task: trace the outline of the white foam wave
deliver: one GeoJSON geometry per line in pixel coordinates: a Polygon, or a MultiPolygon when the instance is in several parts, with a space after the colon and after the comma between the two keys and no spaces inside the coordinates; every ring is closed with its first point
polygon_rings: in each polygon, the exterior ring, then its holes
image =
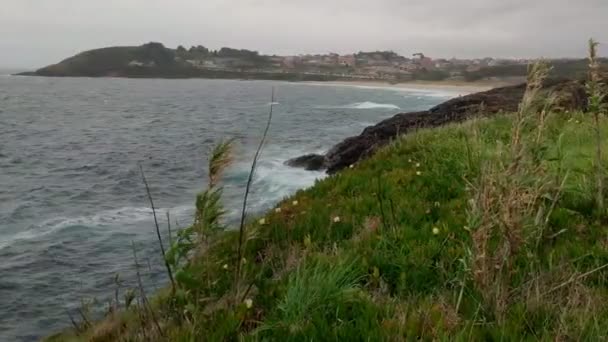
{"type": "MultiPolygon", "coordinates": [[[[324,172],[307,171],[303,169],[290,167],[283,163],[290,158],[307,153],[316,152],[312,149],[303,151],[290,149],[282,149],[277,146],[270,146],[267,150],[263,151],[262,156],[257,165],[248,207],[248,212],[257,212],[268,209],[276,203],[300,190],[314,185],[315,181],[326,176],[324,172]]],[[[231,197],[241,199],[243,189],[239,185],[231,184],[226,194],[231,197]]],[[[251,165],[244,161],[235,165],[233,172],[243,173],[248,171],[251,165]]],[[[241,213],[235,209],[229,213],[232,218],[241,213]]],[[[321,154],[322,151],[315,151],[321,154]]]]}
{"type": "Polygon", "coordinates": [[[322,109],[384,109],[399,110],[401,109],[398,105],[390,104],[379,103],[368,101],[363,102],[359,102],[351,104],[340,106],[317,106],[317,108],[322,109]]]}
{"type": "MultiPolygon", "coordinates": [[[[93,215],[76,217],[58,217],[46,220],[33,226],[26,230],[0,240],[0,250],[17,241],[30,240],[37,239],[55,233],[69,227],[77,226],[98,227],[120,224],[131,224],[153,219],[153,213],[150,208],[142,207],[125,207],[117,209],[102,211],[93,215]]],[[[156,208],[157,215],[163,215],[168,211],[175,217],[182,217],[193,209],[191,206],[179,206],[172,208],[156,208]]]]}
{"type": "Polygon", "coordinates": [[[357,109],[377,109],[375,108],[382,109],[394,109],[399,110],[400,108],[399,106],[392,104],[384,104],[367,101],[365,102],[357,103],[350,105],[350,108],[357,109]]]}

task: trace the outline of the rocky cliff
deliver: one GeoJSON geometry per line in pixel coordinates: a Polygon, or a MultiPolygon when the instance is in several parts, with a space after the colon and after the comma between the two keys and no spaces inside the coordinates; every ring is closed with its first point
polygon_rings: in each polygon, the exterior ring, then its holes
{"type": "MultiPolygon", "coordinates": [[[[285,164],[295,167],[302,167],[308,170],[321,170],[326,169],[329,174],[334,173],[351,165],[367,157],[399,135],[408,133],[421,128],[437,127],[448,123],[459,122],[475,117],[486,116],[491,116],[502,112],[506,113],[516,111],[526,89],[526,84],[503,87],[452,99],[428,110],[418,112],[400,113],[373,126],[365,128],[361,134],[348,138],[334,146],[324,155],[307,155],[289,160],[285,164]]],[[[550,80],[545,83],[545,92],[554,94],[556,98],[554,106],[562,110],[571,110],[584,109],[587,102],[585,92],[584,83],[580,81],[562,80],[550,80]]]]}

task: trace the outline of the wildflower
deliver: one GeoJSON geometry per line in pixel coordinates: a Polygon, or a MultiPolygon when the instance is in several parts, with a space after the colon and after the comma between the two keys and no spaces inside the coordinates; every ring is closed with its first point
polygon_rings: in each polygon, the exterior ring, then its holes
{"type": "Polygon", "coordinates": [[[412,163],[412,159],[408,159],[408,162],[411,163],[412,163]]]}
{"type": "Polygon", "coordinates": [[[275,213],[281,213],[281,208],[280,207],[275,209],[275,213]]]}
{"type": "Polygon", "coordinates": [[[354,164],[351,164],[349,167],[350,169],[354,168],[354,164]]]}
{"type": "Polygon", "coordinates": [[[373,277],[377,279],[378,278],[380,277],[380,272],[378,268],[379,267],[373,267],[373,274],[372,272],[373,277]]]}
{"type": "Polygon", "coordinates": [[[439,228],[435,227],[432,229],[432,231],[434,235],[438,235],[440,232],[439,228]]]}
{"type": "Polygon", "coordinates": [[[422,173],[421,171],[416,171],[416,175],[420,176],[422,173]]]}
{"type": "Polygon", "coordinates": [[[333,218],[333,222],[335,223],[339,223],[341,220],[339,216],[337,216],[333,218]]]}
{"type": "Polygon", "coordinates": [[[575,118],[571,118],[567,120],[568,123],[572,122],[574,119],[575,118]]]}
{"type": "Polygon", "coordinates": [[[296,200],[294,200],[292,203],[293,206],[296,206],[300,203],[296,200]]]}
{"type": "Polygon", "coordinates": [[[431,212],[431,209],[427,209],[425,213],[428,214],[432,213],[431,212]]]}
{"type": "Polygon", "coordinates": [[[249,298],[247,299],[245,299],[244,302],[247,309],[251,309],[253,305],[253,300],[249,298]]]}
{"type": "Polygon", "coordinates": [[[434,202],[434,206],[436,207],[440,207],[440,202],[434,202]]]}
{"type": "Polygon", "coordinates": [[[224,264],[222,268],[225,270],[228,270],[228,264],[224,264]]]}
{"type": "Polygon", "coordinates": [[[416,163],[416,168],[418,168],[422,165],[420,163],[416,163]]]}
{"type": "Polygon", "coordinates": [[[266,224],[266,220],[267,219],[263,218],[259,220],[259,224],[261,225],[265,225],[266,224]]]}
{"type": "Polygon", "coordinates": [[[312,241],[310,236],[311,235],[307,234],[304,239],[304,245],[307,249],[308,248],[312,245],[312,241]]]}

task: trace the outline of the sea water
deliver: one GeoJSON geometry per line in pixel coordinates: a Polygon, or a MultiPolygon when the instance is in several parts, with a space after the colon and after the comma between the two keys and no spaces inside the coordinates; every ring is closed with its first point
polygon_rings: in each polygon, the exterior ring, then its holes
{"type": "Polygon", "coordinates": [[[194,197],[205,187],[207,158],[212,147],[223,139],[236,139],[236,158],[224,178],[224,202],[231,220],[237,218],[251,161],[267,120],[273,87],[277,96],[272,102],[274,114],[270,131],[255,176],[248,211],[253,215],[269,208],[285,197],[323,177],[323,173],[290,168],[282,164],[287,159],[308,153],[322,153],[346,137],[360,133],[366,127],[402,111],[423,110],[458,94],[447,92],[273,82],[268,81],[47,78],[0,76],[0,341],[31,341],[70,325],[69,315],[85,300],[96,299],[93,312],[101,310],[113,295],[115,274],[120,274],[121,290],[134,284],[135,271],[131,243],[137,248],[145,284],[151,292],[166,284],[151,212],[138,166],[144,169],[164,230],[168,211],[174,228],[188,225],[192,220],[194,197]]]}

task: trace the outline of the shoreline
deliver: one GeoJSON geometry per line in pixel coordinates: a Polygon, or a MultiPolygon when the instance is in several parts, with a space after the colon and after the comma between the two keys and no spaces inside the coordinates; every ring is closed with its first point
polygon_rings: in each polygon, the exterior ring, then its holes
{"type": "Polygon", "coordinates": [[[323,81],[319,82],[313,81],[308,81],[296,82],[302,84],[326,86],[340,86],[364,88],[377,89],[391,89],[405,91],[445,91],[457,93],[461,95],[466,95],[490,90],[496,88],[518,84],[523,82],[508,81],[504,80],[471,82],[457,81],[415,81],[400,83],[394,83],[379,81],[366,81],[359,80],[355,81],[323,81]]]}

